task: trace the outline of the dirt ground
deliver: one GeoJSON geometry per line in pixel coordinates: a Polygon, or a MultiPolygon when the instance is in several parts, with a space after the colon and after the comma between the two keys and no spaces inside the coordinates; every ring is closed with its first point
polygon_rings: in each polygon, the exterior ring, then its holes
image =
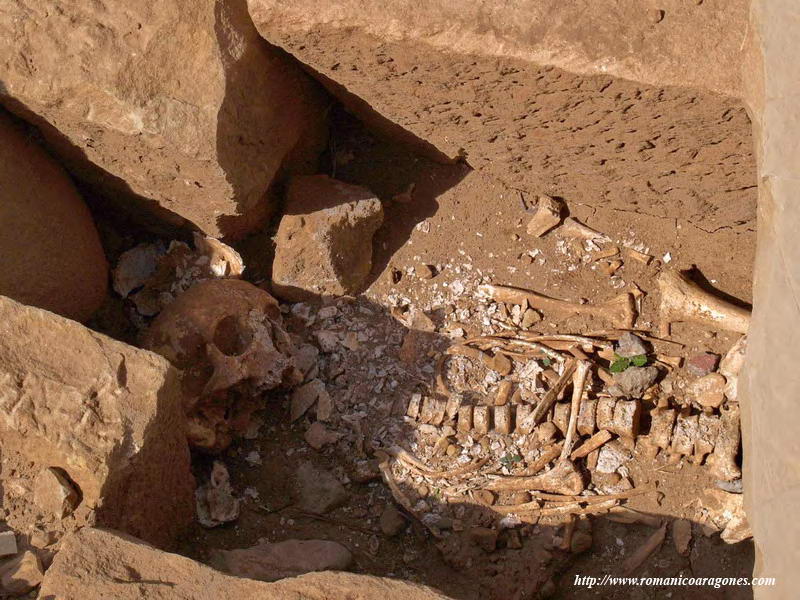
{"type": "MultiPolygon", "coordinates": [[[[605,301],[634,283],[646,293],[637,327],[653,329],[657,321],[656,275],[664,267],[697,268],[699,281],[736,300],[749,303],[754,242],[754,222],[709,232],[688,221],[566,201],[570,214],[597,230],[655,256],[648,266],[627,258],[612,278],[595,263],[585,263],[585,252],[555,231],[537,240],[525,233],[532,198],[462,164],[437,165],[406,147],[375,137],[345,112],[336,112],[327,172],[343,180],[368,186],[386,201],[386,223],[376,236],[372,282],[362,298],[330,299],[325,319],[314,318],[321,307],[311,307],[309,319],[288,318],[292,330],[312,338],[316,332],[355,333],[357,341],[349,350],[322,356],[319,377],[325,381],[337,409],[329,429],[342,434],[340,441],[315,452],[302,438],[313,418],[289,425],[286,399],[272,398],[258,439],[243,441],[225,456],[236,489],[251,494],[236,525],[212,530],[197,527],[184,541],[183,552],[206,561],[211,549],[245,547],[260,539],[321,538],[338,540],[354,551],[359,571],[421,581],[460,599],[533,597],[540,586],[557,597],[584,598],[743,598],[751,596],[750,588],[644,588],[590,589],[574,586],[575,575],[618,574],[618,564],[654,532],[650,527],[591,517],[592,550],[574,557],[555,548],[562,527],[554,523],[523,526],[521,549],[501,535],[495,552],[455,549],[437,541],[414,521],[396,538],[383,535],[377,521],[392,496],[380,479],[360,483],[353,478],[359,464],[371,457],[370,449],[397,439],[423,450],[426,437],[402,417],[410,396],[433,386],[435,356],[452,343],[453,329],[481,332],[486,306],[474,297],[477,284],[491,282],[532,288],[560,298],[605,301]],[[321,519],[294,511],[293,477],[300,463],[308,460],[327,467],[348,483],[349,502],[321,519]],[[437,331],[420,333],[406,328],[390,312],[399,305],[427,311],[437,331]],[[403,196],[413,182],[411,201],[403,196]]],[[[690,555],[679,556],[669,539],[635,574],[643,576],[748,576],[754,556],[750,541],[728,547],[717,535],[705,537],[696,523],[690,555]]],[[[652,515],[699,520],[693,500],[714,484],[702,468],[687,464],[677,469],[639,457],[630,464],[634,485],[657,484],[663,495],[660,502],[648,495],[632,498],[628,505],[652,515]]],[[[687,357],[699,351],[726,352],[737,336],[677,324],[672,337],[686,346],[678,353],[687,357]]],[[[255,282],[268,279],[269,256],[264,254],[266,235],[246,241],[240,247],[255,282]]],[[[552,319],[546,314],[536,331],[582,333],[606,326],[583,318],[552,319]]],[[[437,505],[435,490],[421,489],[412,481],[405,488],[414,499],[437,505]]],[[[472,523],[489,524],[498,517],[482,506],[471,515],[472,523]]],[[[197,472],[202,479],[209,465],[200,459],[197,472]]]]}
{"type": "MultiPolygon", "coordinates": [[[[449,503],[442,491],[407,476],[399,483],[418,511],[437,517],[433,529],[406,515],[407,527],[395,537],[382,533],[379,516],[394,500],[374,465],[374,449],[400,445],[444,468],[453,463],[433,450],[434,431],[404,416],[411,397],[434,389],[437,360],[450,345],[472,335],[498,331],[509,318],[476,294],[479,284],[494,283],[530,288],[557,298],[601,303],[635,287],[644,292],[637,329],[656,330],[658,299],[655,278],[663,268],[695,269],[696,281],[739,303],[750,303],[755,234],[752,160],[741,127],[712,131],[702,148],[677,148],[691,156],[693,175],[683,182],[704,180],[705,189],[735,187],[730,208],[717,202],[679,203],[680,210],[671,211],[668,192],[657,206],[628,201],[608,201],[609,187],[592,199],[590,170],[585,164],[575,182],[581,193],[562,197],[570,216],[607,235],[621,250],[622,265],[610,276],[602,262],[589,259],[593,249],[555,230],[538,239],[525,231],[537,198],[496,178],[491,169],[473,170],[466,163],[437,164],[409,147],[374,135],[357,120],[338,107],[333,110],[330,146],[321,170],[339,179],[369,187],[384,201],[385,223],[375,237],[372,275],[366,292],[358,298],[330,298],[318,305],[285,307],[288,329],[311,342],[327,331],[338,340],[336,348],[320,355],[317,373],[334,401],[335,413],[326,427],[340,438],[317,452],[303,438],[314,419],[310,415],[290,424],[288,396],[276,393],[269,397],[256,435],[236,443],[220,457],[230,470],[234,492],[244,500],[237,522],[210,530],[196,524],[180,543],[180,553],[208,562],[214,550],[248,547],[263,539],[331,539],[346,545],[356,557],[355,571],[425,582],[458,599],[555,597],[566,598],[748,598],[750,588],[587,588],[574,585],[575,575],[619,574],[619,564],[655,531],[646,525],[614,523],[599,515],[580,519],[578,529],[591,532],[591,548],[575,554],[558,549],[564,526],[556,520],[526,523],[502,530],[491,552],[465,540],[464,531],[497,525],[500,516],[489,505],[449,503]],[[305,460],[330,469],[347,488],[348,502],[322,517],[297,510],[294,475],[305,460]],[[633,259],[625,246],[653,256],[648,265],[633,259]],[[409,322],[419,310],[426,315],[421,325],[409,322]]],[[[632,497],[627,506],[667,520],[686,519],[694,522],[691,547],[686,557],[677,553],[668,530],[666,542],[633,574],[644,576],[750,576],[754,553],[749,540],[732,546],[702,532],[703,510],[696,500],[715,484],[703,467],[644,457],[638,450],[629,465],[629,478],[636,487],[655,485],[660,493],[632,497]]],[[[739,336],[677,324],[671,336],[684,347],[666,346],[670,353],[686,357],[706,351],[724,354],[739,336]]],[[[111,263],[123,251],[155,236],[118,217],[96,213],[111,263]]],[[[258,285],[268,281],[272,254],[270,229],[237,244],[247,266],[246,278],[258,285]]],[[[111,298],[91,326],[133,344],[138,332],[123,301],[111,298]]],[[[607,322],[545,314],[530,330],[542,333],[586,333],[607,328],[607,322]]],[[[198,482],[207,479],[212,458],[196,454],[194,464],[198,482]]],[[[30,517],[6,507],[8,524],[21,526],[30,517]]],[[[495,436],[489,453],[504,454],[508,440],[495,436]]],[[[476,402],[484,402],[491,392],[475,381],[476,402]]],[[[746,119],[741,107],[731,107],[730,118],[746,119]]],[[[570,161],[562,155],[564,177],[569,178],[570,161]]],[[[16,500],[7,496],[2,506],[14,508],[16,500]]],[[[678,373],[675,385],[686,383],[678,373]]],[[[623,185],[622,175],[611,179],[623,185]]]]}

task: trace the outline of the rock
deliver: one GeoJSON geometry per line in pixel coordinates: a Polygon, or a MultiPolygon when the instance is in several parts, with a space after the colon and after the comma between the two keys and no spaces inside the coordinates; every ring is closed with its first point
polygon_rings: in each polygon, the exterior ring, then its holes
{"type": "Polygon", "coordinates": [[[542,319],[541,315],[533,309],[527,308],[524,313],[521,322],[521,326],[523,329],[527,329],[542,319]]]}
{"type": "Polygon", "coordinates": [[[692,539],[692,522],[685,519],[678,519],[672,522],[672,539],[677,552],[682,555],[687,555],[689,551],[689,546],[692,539]]]}
{"type": "Polygon", "coordinates": [[[243,260],[235,250],[218,240],[194,232],[194,250],[181,241],[172,241],[167,248],[162,242],[140,244],[121,254],[113,273],[113,283],[115,291],[124,298],[130,298],[139,313],[144,316],[155,316],[168,304],[198,281],[222,278],[239,278],[244,270],[243,260]]]}
{"type": "Polygon", "coordinates": [[[198,487],[195,493],[197,513],[197,518],[201,525],[208,528],[212,528],[237,519],[239,515],[240,501],[234,497],[227,468],[221,461],[214,461],[209,480],[205,485],[198,487]]]}
{"type": "Polygon", "coordinates": [[[42,470],[35,479],[33,490],[34,502],[48,515],[60,519],[72,513],[77,506],[80,500],[79,494],[74,488],[63,470],[50,467],[42,470]]]}
{"type": "MultiPolygon", "coordinates": [[[[660,97],[662,85],[694,86],[740,96],[742,41],[747,30],[748,2],[741,0],[706,7],[700,12],[687,3],[670,2],[669,19],[655,28],[649,23],[638,0],[600,0],[587,4],[547,0],[508,3],[494,0],[465,4],[436,0],[416,4],[403,0],[331,1],[321,7],[317,0],[248,0],[249,9],[258,30],[268,41],[285,49],[320,75],[324,84],[346,107],[380,133],[409,143],[438,161],[465,159],[472,166],[535,198],[542,190],[564,198],[580,199],[588,188],[620,210],[631,209],[627,198],[656,202],[659,192],[647,186],[662,170],[647,149],[660,153],[664,111],[675,98],[660,97]],[[600,126],[603,130],[627,132],[625,142],[596,144],[600,126]],[[597,165],[625,162],[626,177],[598,172],[597,165]],[[599,125],[593,112],[570,109],[576,105],[603,105],[605,113],[599,125]],[[537,107],[522,120],[514,97],[537,107]]],[[[674,117],[676,146],[704,147],[722,162],[727,154],[710,146],[722,135],[749,137],[750,126],[739,101],[694,89],[679,95],[685,101],[699,93],[701,107],[674,117]],[[736,112],[736,121],[727,123],[714,116],[729,108],[736,112]]],[[[694,195],[713,201],[719,187],[699,173],[686,176],[682,184],[671,189],[671,214],[692,218],[694,195]]],[[[738,185],[749,185],[756,175],[751,166],[732,176],[738,185]]],[[[754,192],[736,194],[754,203],[754,192]]],[[[735,227],[734,215],[720,220],[735,227]]]]}
{"type": "Polygon", "coordinates": [[[436,276],[437,272],[434,266],[426,264],[423,264],[415,267],[415,274],[422,279],[431,279],[436,276]]]}
{"type": "Polygon", "coordinates": [[[299,498],[298,505],[301,509],[318,514],[324,514],[344,504],[348,498],[348,494],[344,487],[334,475],[328,471],[317,467],[307,461],[301,464],[297,472],[297,489],[299,498]]]}
{"type": "Polygon", "coordinates": [[[250,548],[218,552],[214,564],[217,568],[232,575],[263,581],[273,581],[317,571],[344,571],[351,565],[353,557],[350,551],[339,543],[322,540],[288,540],[276,543],[264,542],[250,548]]]}
{"type": "Polygon", "coordinates": [[[615,352],[618,356],[629,358],[648,354],[648,350],[643,341],[637,336],[629,332],[625,332],[619,339],[616,345],[615,352]]]}
{"type": "Polygon", "coordinates": [[[483,527],[473,527],[468,532],[468,536],[471,542],[487,552],[493,552],[496,548],[498,536],[498,531],[494,529],[483,527]]]}
{"type": "Polygon", "coordinates": [[[85,528],[63,539],[61,549],[45,576],[40,591],[40,598],[56,598],[62,600],[141,600],[144,593],[148,600],[174,600],[178,598],[211,598],[223,600],[285,600],[289,598],[358,598],[362,600],[448,600],[445,596],[430,588],[393,579],[335,572],[311,573],[273,583],[269,583],[228,575],[185,557],[160,551],[129,536],[106,530],[85,528]]]}
{"type": "Polygon", "coordinates": [[[317,363],[319,355],[319,349],[315,346],[311,344],[302,344],[297,350],[294,355],[296,366],[303,374],[306,379],[308,379],[317,363]]]}
{"type": "Polygon", "coordinates": [[[622,444],[619,440],[615,439],[608,442],[601,447],[599,453],[596,468],[596,472],[609,474],[615,472],[624,464],[631,459],[631,452],[626,448],[622,444]]]}
{"type": "Polygon", "coordinates": [[[125,530],[157,545],[168,545],[195,514],[192,499],[194,484],[190,469],[179,373],[162,357],[108,338],[62,317],[0,297],[0,430],[4,462],[32,463],[36,468],[62,468],[83,496],[80,508],[69,521],[68,529],[94,523],[125,530]]]}
{"type": "Polygon", "coordinates": [[[688,387],[687,392],[691,398],[701,406],[708,408],[717,408],[724,402],[725,398],[724,392],[726,383],[725,377],[717,373],[710,373],[692,382],[688,387]]]}
{"type": "Polygon", "coordinates": [[[304,436],[305,441],[313,448],[316,450],[320,450],[325,446],[337,442],[342,436],[342,434],[328,430],[322,422],[315,422],[309,427],[304,436]]]}
{"type": "Polygon", "coordinates": [[[108,265],[91,214],[66,173],[28,134],[22,131],[0,110],[0,242],[0,254],[3,258],[3,267],[0,271],[0,293],[25,304],[36,306],[79,321],[86,321],[99,307],[106,297],[108,265]]]}
{"type": "Polygon", "coordinates": [[[392,537],[397,535],[403,531],[407,525],[407,521],[396,507],[392,504],[388,504],[381,514],[379,521],[381,531],[386,535],[392,537]]]}
{"type": "Polygon", "coordinates": [[[608,392],[614,397],[641,398],[644,393],[655,381],[658,376],[659,372],[657,368],[652,366],[640,367],[635,367],[631,366],[621,372],[613,374],[613,384],[608,388],[608,392]]]}
{"type": "Polygon", "coordinates": [[[733,544],[753,536],[744,510],[744,496],[739,493],[730,493],[714,488],[706,490],[700,498],[699,506],[707,511],[708,525],[713,526],[715,531],[722,531],[721,537],[726,543],[733,544]]]}
{"type": "Polygon", "coordinates": [[[350,472],[350,478],[357,483],[366,483],[381,478],[381,473],[377,459],[355,461],[350,472]]]}
{"type": "Polygon", "coordinates": [[[279,172],[311,172],[310,165],[325,142],[324,114],[326,102],[315,83],[277,50],[263,43],[248,16],[245,1],[225,2],[166,0],[155,4],[108,0],[87,6],[64,5],[56,0],[20,0],[6,7],[0,19],[0,44],[6,56],[25,56],[24,60],[5,60],[0,68],[5,106],[37,125],[71,171],[96,187],[108,198],[124,203],[124,209],[182,224],[184,218],[214,237],[239,236],[261,224],[271,206],[267,190],[279,172]]]}
{"type": "Polygon", "coordinates": [[[715,485],[720,489],[726,492],[736,494],[743,494],[743,484],[742,479],[737,479],[732,481],[725,481],[721,480],[715,481],[715,485]]]}
{"type": "Polygon", "coordinates": [[[33,589],[41,583],[44,573],[41,562],[37,555],[31,551],[26,551],[21,554],[0,564],[0,592],[14,596],[25,594],[33,589]]]}
{"type": "Polygon", "coordinates": [[[579,530],[574,532],[571,542],[570,551],[574,554],[579,554],[588,551],[592,548],[593,540],[591,532],[579,530]]]}
{"type": "Polygon", "coordinates": [[[719,355],[708,352],[706,352],[695,355],[688,359],[686,366],[687,371],[693,375],[700,377],[707,375],[715,371],[719,360],[719,355]]]}
{"type": "Polygon", "coordinates": [[[538,198],[536,212],[527,225],[527,234],[537,237],[540,237],[558,225],[561,220],[561,214],[563,207],[563,203],[549,196],[543,195],[538,198]]]}
{"type": "Polygon", "coordinates": [[[0,557],[4,557],[17,554],[18,550],[16,540],[16,534],[12,531],[5,531],[0,534],[0,557]]]}
{"type": "Polygon", "coordinates": [[[735,544],[753,537],[752,531],[744,513],[735,515],[728,522],[725,528],[720,535],[721,539],[728,544],[735,544]]]}
{"type": "Polygon", "coordinates": [[[328,296],[352,295],[361,292],[372,267],[372,237],[383,221],[383,210],[380,200],[371,192],[365,188],[340,182],[323,175],[292,178],[288,187],[285,211],[278,228],[272,278],[273,291],[286,301],[301,301],[328,296]]]}
{"type": "Polygon", "coordinates": [[[320,399],[323,394],[328,395],[324,384],[320,379],[315,379],[299,387],[294,390],[291,397],[290,419],[293,423],[301,417],[320,399]]]}

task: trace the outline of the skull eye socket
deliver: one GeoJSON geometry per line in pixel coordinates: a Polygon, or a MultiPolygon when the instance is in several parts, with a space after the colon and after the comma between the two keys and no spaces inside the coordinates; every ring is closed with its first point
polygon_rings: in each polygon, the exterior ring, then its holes
{"type": "Polygon", "coordinates": [[[216,326],[214,333],[213,340],[214,345],[224,354],[230,356],[237,356],[242,354],[250,346],[253,336],[249,328],[243,326],[236,317],[232,315],[228,315],[219,321],[216,326]]]}

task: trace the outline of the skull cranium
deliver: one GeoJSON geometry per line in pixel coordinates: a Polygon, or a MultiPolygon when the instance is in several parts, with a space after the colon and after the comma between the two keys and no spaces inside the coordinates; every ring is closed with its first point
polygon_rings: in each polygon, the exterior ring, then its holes
{"type": "Polygon", "coordinates": [[[288,333],[284,330],[277,301],[266,292],[247,282],[233,279],[199,281],[183,293],[160,313],[143,336],[143,346],[163,356],[184,373],[182,379],[186,412],[189,424],[189,441],[195,447],[216,452],[228,447],[235,434],[245,429],[253,412],[263,405],[263,393],[276,388],[297,385],[300,377],[293,356],[294,348],[288,333]]]}

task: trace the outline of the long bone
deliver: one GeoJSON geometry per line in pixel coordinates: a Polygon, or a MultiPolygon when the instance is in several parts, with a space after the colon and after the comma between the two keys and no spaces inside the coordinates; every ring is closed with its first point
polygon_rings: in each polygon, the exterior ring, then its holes
{"type": "Polygon", "coordinates": [[[577,423],[578,417],[585,392],[586,383],[591,364],[587,361],[579,360],[577,363],[576,369],[573,375],[573,388],[569,421],[561,456],[561,461],[567,459],[571,453],[576,433],[577,423]]]}
{"type": "Polygon", "coordinates": [[[613,323],[618,327],[627,328],[632,327],[637,315],[633,295],[627,292],[605,302],[596,304],[582,304],[549,297],[530,290],[508,286],[492,285],[480,285],[478,289],[479,294],[500,302],[516,304],[522,304],[527,301],[529,306],[538,310],[582,314],[601,317],[607,321],[613,323]]]}
{"type": "Polygon", "coordinates": [[[670,325],[674,322],[692,322],[745,334],[749,327],[751,312],[746,309],[718,297],[704,290],[678,271],[665,271],[658,277],[658,283],[661,293],[659,335],[664,336],[670,335],[670,325]]]}

